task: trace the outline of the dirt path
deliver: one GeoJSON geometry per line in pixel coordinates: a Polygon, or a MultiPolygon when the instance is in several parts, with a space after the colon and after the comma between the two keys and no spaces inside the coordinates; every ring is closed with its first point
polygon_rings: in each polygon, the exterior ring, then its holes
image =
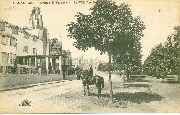
{"type": "Polygon", "coordinates": [[[180,112],[180,92],[179,87],[180,89],[180,84],[161,83],[160,80],[152,79],[150,81],[142,82],[128,83],[122,87],[122,82],[113,82],[114,103],[112,104],[109,103],[109,84],[110,83],[106,82],[105,87],[102,91],[102,97],[97,98],[97,90],[94,85],[90,87],[91,96],[84,96],[81,81],[76,80],[72,81],[68,81],[52,84],[41,85],[36,87],[25,89],[16,90],[0,93],[1,97],[0,102],[1,100],[0,109],[3,113],[86,113],[117,112],[143,113],[152,112],[180,112]],[[31,106],[17,106],[23,99],[27,99],[32,101],[31,106]]]}

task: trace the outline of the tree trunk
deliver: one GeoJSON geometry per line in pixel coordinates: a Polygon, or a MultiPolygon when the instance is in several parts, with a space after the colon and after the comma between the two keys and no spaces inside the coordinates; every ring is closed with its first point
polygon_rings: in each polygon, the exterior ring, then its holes
{"type": "Polygon", "coordinates": [[[109,53],[109,75],[110,89],[110,100],[112,104],[113,102],[113,92],[112,87],[111,74],[111,55],[109,53]]]}

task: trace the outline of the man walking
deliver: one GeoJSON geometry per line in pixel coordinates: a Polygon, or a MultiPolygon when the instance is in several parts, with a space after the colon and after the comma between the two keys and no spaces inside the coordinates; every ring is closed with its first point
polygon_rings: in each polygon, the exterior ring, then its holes
{"type": "Polygon", "coordinates": [[[93,76],[93,71],[92,64],[89,69],[89,76],[93,77],[91,76],[93,76]]]}
{"type": "Polygon", "coordinates": [[[80,80],[81,75],[81,71],[78,65],[75,70],[76,70],[77,80],[80,80]]]}
{"type": "Polygon", "coordinates": [[[98,98],[101,97],[102,84],[102,80],[101,80],[100,76],[96,75],[96,86],[98,90],[98,96],[97,94],[98,98]]]}

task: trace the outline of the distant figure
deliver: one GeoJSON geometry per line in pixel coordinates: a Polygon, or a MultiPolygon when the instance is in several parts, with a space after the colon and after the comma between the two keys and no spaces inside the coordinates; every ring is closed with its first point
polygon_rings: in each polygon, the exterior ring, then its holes
{"type": "Polygon", "coordinates": [[[78,69],[76,73],[77,77],[77,80],[80,80],[81,76],[81,71],[79,70],[78,69]]]}
{"type": "Polygon", "coordinates": [[[80,80],[81,75],[81,71],[78,65],[76,68],[76,70],[77,80],[80,80]]]}
{"type": "Polygon", "coordinates": [[[95,84],[98,90],[98,96],[97,94],[98,98],[101,97],[101,91],[103,87],[104,89],[104,81],[103,77],[101,77],[97,75],[96,76],[96,84],[95,84]]]}
{"type": "Polygon", "coordinates": [[[65,65],[63,65],[62,68],[63,79],[64,81],[66,77],[66,73],[67,69],[65,65]]]}
{"type": "Polygon", "coordinates": [[[18,71],[17,63],[17,59],[15,57],[14,62],[14,66],[13,73],[17,73],[18,71]]]}
{"type": "Polygon", "coordinates": [[[49,74],[53,73],[52,72],[52,68],[51,63],[49,63],[48,70],[49,70],[49,74]]]}
{"type": "Polygon", "coordinates": [[[89,76],[93,76],[93,69],[91,65],[89,71],[89,76]]]}
{"type": "Polygon", "coordinates": [[[90,95],[89,88],[89,81],[90,83],[89,78],[86,74],[82,73],[84,74],[80,76],[82,77],[81,80],[82,78],[82,82],[84,89],[84,95],[88,95],[89,96],[90,95]]]}

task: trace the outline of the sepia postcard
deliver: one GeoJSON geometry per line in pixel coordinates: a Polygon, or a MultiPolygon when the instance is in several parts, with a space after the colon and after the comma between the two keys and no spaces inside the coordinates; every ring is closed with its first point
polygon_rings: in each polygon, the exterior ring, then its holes
{"type": "Polygon", "coordinates": [[[180,113],[180,29],[180,0],[0,0],[0,114],[27,114],[70,113],[180,113]]]}

